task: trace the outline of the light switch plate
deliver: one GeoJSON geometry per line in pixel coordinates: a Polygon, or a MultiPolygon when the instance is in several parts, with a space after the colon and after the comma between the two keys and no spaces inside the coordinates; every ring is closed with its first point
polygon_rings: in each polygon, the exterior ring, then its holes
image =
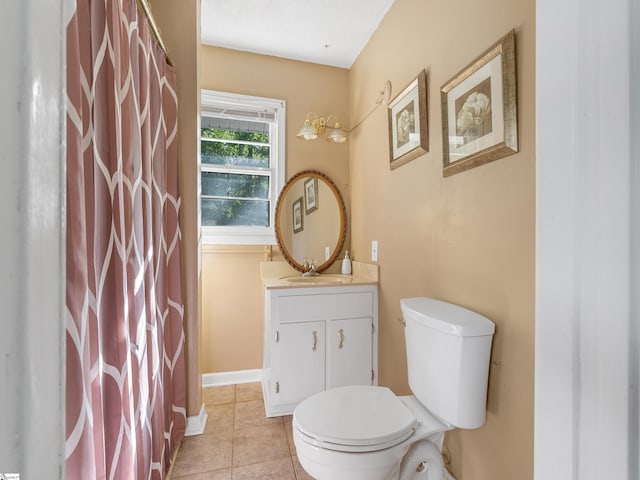
{"type": "Polygon", "coordinates": [[[371,261],[377,262],[378,260],[378,242],[377,240],[373,240],[371,244],[371,261]]]}

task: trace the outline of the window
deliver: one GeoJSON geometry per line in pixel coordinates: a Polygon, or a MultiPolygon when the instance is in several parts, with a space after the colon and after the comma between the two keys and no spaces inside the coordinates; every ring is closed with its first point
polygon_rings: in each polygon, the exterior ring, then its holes
{"type": "Polygon", "coordinates": [[[201,221],[204,244],[275,244],[274,217],[276,198],[284,183],[284,163],[285,101],[204,90],[201,93],[201,129],[200,133],[201,165],[200,189],[201,193],[201,221]]]}

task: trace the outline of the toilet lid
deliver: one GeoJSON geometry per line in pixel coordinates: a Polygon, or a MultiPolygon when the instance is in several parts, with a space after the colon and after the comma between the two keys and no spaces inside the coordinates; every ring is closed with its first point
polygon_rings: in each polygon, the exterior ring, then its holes
{"type": "Polygon", "coordinates": [[[299,404],[294,411],[293,424],[303,435],[304,440],[326,448],[333,448],[337,450],[362,451],[372,451],[396,445],[413,434],[417,421],[414,415],[395,394],[385,387],[369,386],[347,386],[327,390],[308,398],[299,404]]]}

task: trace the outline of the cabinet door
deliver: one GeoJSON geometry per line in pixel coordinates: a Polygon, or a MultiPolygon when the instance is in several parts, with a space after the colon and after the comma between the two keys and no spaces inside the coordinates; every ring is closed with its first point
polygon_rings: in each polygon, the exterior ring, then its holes
{"type": "Polygon", "coordinates": [[[334,320],[327,322],[327,388],[349,385],[372,385],[372,318],[356,318],[354,319],[334,320]]]}
{"type": "Polygon", "coordinates": [[[274,399],[279,403],[286,403],[297,402],[325,389],[325,322],[312,322],[281,324],[278,329],[276,341],[274,348],[274,372],[273,379],[274,399]]]}

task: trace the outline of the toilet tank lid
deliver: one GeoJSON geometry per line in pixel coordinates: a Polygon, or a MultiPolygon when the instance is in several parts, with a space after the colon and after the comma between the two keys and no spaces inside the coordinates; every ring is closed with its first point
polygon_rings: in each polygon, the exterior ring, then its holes
{"type": "Polygon", "coordinates": [[[452,335],[465,337],[470,336],[477,336],[492,335],[495,330],[495,326],[493,322],[485,317],[463,307],[445,302],[425,297],[415,297],[413,298],[401,299],[400,304],[404,316],[413,315],[417,321],[422,323],[430,327],[452,335]]]}

